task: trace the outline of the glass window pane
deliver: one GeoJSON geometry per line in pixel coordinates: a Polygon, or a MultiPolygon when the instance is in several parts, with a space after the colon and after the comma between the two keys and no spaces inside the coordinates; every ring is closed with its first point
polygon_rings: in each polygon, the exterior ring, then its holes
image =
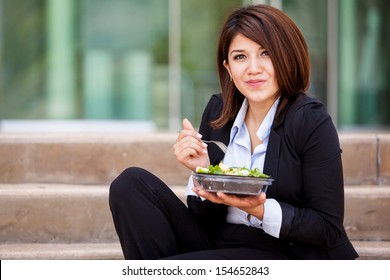
{"type": "Polygon", "coordinates": [[[9,118],[15,119],[24,118],[44,118],[46,113],[45,106],[45,79],[44,81],[46,57],[45,56],[46,49],[45,40],[45,1],[1,0],[0,31],[0,73],[1,77],[0,90],[0,119],[9,118]]]}
{"type": "Polygon", "coordinates": [[[182,116],[188,118],[198,125],[204,108],[212,94],[220,92],[220,88],[218,75],[216,67],[216,54],[219,32],[226,16],[231,9],[242,6],[242,0],[187,0],[181,2],[182,8],[182,29],[181,33],[182,51],[181,57],[182,67],[182,116]]]}
{"type": "MultiPolygon", "coordinates": [[[[172,1],[166,0],[0,0],[0,76],[0,119],[116,119],[153,121],[159,128],[168,129],[171,106],[169,99],[172,94],[169,87],[170,76],[169,39],[169,6],[172,1]]],[[[390,23],[385,16],[390,9],[390,2],[383,0],[339,0],[339,62],[338,117],[339,127],[390,127],[390,88],[388,76],[390,65],[389,51],[390,45],[390,23]]],[[[234,7],[238,7],[251,0],[185,0],[180,2],[179,30],[180,50],[177,54],[180,59],[180,99],[176,105],[180,108],[180,118],[187,117],[198,125],[204,107],[212,94],[220,91],[216,63],[216,48],[220,28],[228,12],[234,7]]],[[[327,1],[295,0],[263,1],[264,3],[278,2],[300,27],[307,40],[310,52],[312,73],[310,92],[326,103],[327,95],[327,1]]]]}
{"type": "Polygon", "coordinates": [[[388,78],[390,71],[390,59],[388,51],[390,47],[390,25],[387,17],[390,9],[390,2],[383,0],[345,0],[339,2],[340,6],[340,70],[339,93],[340,102],[339,107],[340,123],[341,127],[375,127],[390,126],[390,120],[389,105],[390,103],[390,82],[388,78]]]}
{"type": "Polygon", "coordinates": [[[309,49],[311,66],[311,73],[309,93],[315,96],[326,104],[327,94],[327,1],[297,0],[284,0],[282,6],[283,10],[290,16],[299,27],[305,38],[309,49]]]}
{"type": "Polygon", "coordinates": [[[1,0],[0,4],[2,13],[0,29],[1,35],[1,60],[0,119],[108,119],[153,120],[164,127],[168,114],[167,90],[168,62],[168,0],[114,0],[110,1],[100,0],[1,0]]]}

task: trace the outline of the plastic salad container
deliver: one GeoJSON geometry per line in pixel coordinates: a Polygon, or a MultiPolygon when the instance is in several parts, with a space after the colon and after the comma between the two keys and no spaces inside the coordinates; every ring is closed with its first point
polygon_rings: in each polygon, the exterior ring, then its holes
{"type": "Polygon", "coordinates": [[[204,174],[202,173],[192,172],[193,177],[198,181],[202,188],[210,192],[221,192],[242,195],[257,195],[261,193],[267,191],[268,186],[272,185],[274,179],[270,178],[262,178],[245,176],[229,175],[204,174]]]}

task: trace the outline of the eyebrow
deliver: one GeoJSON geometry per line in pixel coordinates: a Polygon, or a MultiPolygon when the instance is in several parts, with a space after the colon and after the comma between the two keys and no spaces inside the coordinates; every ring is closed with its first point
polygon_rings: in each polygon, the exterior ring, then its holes
{"type": "MultiPolygon", "coordinates": [[[[232,54],[235,52],[239,52],[240,53],[245,52],[245,50],[237,49],[233,50],[229,53],[232,54]]],[[[259,50],[264,50],[262,49],[266,50],[265,49],[264,47],[260,45],[259,48],[259,50]]]]}
{"type": "Polygon", "coordinates": [[[244,50],[237,49],[239,50],[233,50],[229,53],[232,54],[235,52],[244,52],[244,50]]]}

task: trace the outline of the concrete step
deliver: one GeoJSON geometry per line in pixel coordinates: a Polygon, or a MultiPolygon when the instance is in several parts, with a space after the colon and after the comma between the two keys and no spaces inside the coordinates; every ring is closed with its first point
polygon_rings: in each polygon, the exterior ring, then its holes
{"type": "MultiPolygon", "coordinates": [[[[124,258],[119,243],[115,242],[111,242],[109,243],[74,243],[70,244],[56,243],[26,243],[0,244],[0,259],[3,260],[120,260],[124,258]]],[[[353,241],[353,244],[360,256],[359,259],[366,260],[390,260],[390,241],[353,241]]]]}
{"type": "Polygon", "coordinates": [[[344,224],[349,237],[354,240],[385,240],[390,241],[390,217],[389,213],[390,199],[390,185],[384,186],[349,186],[345,187],[345,213],[344,224]]]}
{"type": "MultiPolygon", "coordinates": [[[[189,171],[178,163],[172,152],[172,147],[177,137],[177,133],[123,134],[63,134],[59,133],[43,134],[32,134],[0,133],[0,177],[0,183],[47,183],[107,185],[121,172],[128,166],[140,166],[149,170],[157,175],[170,185],[181,185],[186,183],[189,171]]],[[[344,169],[345,185],[390,185],[390,134],[341,134],[340,138],[344,169]]]]}
{"type": "MultiPolygon", "coordinates": [[[[84,185],[40,184],[0,184],[0,243],[40,243],[57,242],[64,243],[97,242],[114,242],[118,240],[113,225],[108,203],[108,186],[84,185]]],[[[171,187],[178,196],[184,199],[184,187],[176,187],[171,187]]]]}
{"type": "Polygon", "coordinates": [[[0,259],[3,260],[119,260],[123,259],[123,255],[120,246],[119,242],[112,242],[108,243],[73,243],[69,244],[65,243],[24,243],[4,244],[0,244],[0,259]]]}
{"type": "Polygon", "coordinates": [[[359,254],[359,259],[364,260],[390,260],[390,241],[352,241],[354,247],[359,254]]]}
{"type": "MultiPolygon", "coordinates": [[[[117,237],[113,225],[108,203],[108,186],[90,185],[32,184],[0,184],[0,243],[49,243],[53,242],[66,243],[95,242],[117,242],[117,237]]],[[[345,190],[345,219],[344,223],[349,237],[354,240],[390,240],[390,215],[388,215],[388,205],[390,205],[390,186],[347,186],[345,190]]],[[[172,186],[173,191],[184,201],[185,186],[172,186]]]]}
{"type": "Polygon", "coordinates": [[[350,133],[339,133],[340,145],[341,145],[343,162],[344,180],[346,185],[390,185],[390,134],[386,134],[364,133],[360,134],[350,133]]]}
{"type": "MultiPolygon", "coordinates": [[[[141,166],[151,171],[164,180],[184,200],[184,188],[190,172],[178,163],[172,153],[172,146],[176,138],[176,133],[130,134],[24,134],[0,133],[0,234],[0,259],[118,259],[122,257],[108,206],[108,186],[117,175],[129,166],[141,166]]],[[[387,209],[390,204],[390,134],[340,134],[344,169],[346,204],[345,226],[362,259],[390,259],[390,216],[387,209]]]]}
{"type": "Polygon", "coordinates": [[[32,183],[107,185],[111,183],[114,178],[126,168],[130,166],[140,166],[156,174],[168,184],[173,185],[181,185],[186,183],[190,171],[177,162],[173,154],[173,145],[177,136],[171,133],[137,134],[132,135],[98,134],[0,134],[0,184],[10,183],[15,184],[32,183]]]}

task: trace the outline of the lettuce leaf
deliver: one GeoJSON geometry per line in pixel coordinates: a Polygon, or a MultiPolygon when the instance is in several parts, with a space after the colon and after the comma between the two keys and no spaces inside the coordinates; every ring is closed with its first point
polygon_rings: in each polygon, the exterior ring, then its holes
{"type": "Polygon", "coordinates": [[[206,168],[202,167],[197,167],[196,170],[197,173],[207,174],[222,175],[244,176],[251,177],[262,178],[266,178],[266,179],[270,178],[270,176],[263,173],[262,172],[259,168],[250,169],[246,167],[229,167],[222,163],[222,162],[218,165],[210,165],[206,168]]]}

